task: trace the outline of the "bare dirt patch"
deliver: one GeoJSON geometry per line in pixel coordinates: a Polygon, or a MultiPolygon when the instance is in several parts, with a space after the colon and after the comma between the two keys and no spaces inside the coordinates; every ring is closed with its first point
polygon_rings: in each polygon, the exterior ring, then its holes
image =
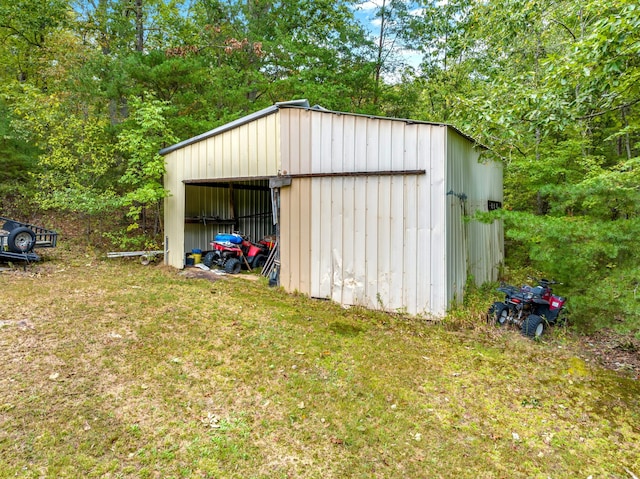
{"type": "Polygon", "coordinates": [[[251,281],[259,281],[260,276],[256,274],[244,274],[230,275],[219,269],[202,270],[202,269],[195,267],[191,267],[183,270],[180,274],[183,277],[190,279],[204,279],[213,282],[223,279],[234,278],[251,281]]]}
{"type": "Polygon", "coordinates": [[[213,282],[227,278],[227,275],[223,272],[218,271],[220,270],[202,270],[198,268],[187,268],[180,273],[184,278],[191,279],[204,279],[213,282]]]}
{"type": "Polygon", "coordinates": [[[585,353],[594,359],[597,363],[606,368],[623,374],[637,380],[640,379],[640,341],[635,338],[631,335],[622,335],[608,329],[604,329],[583,338],[580,342],[585,353]]]}

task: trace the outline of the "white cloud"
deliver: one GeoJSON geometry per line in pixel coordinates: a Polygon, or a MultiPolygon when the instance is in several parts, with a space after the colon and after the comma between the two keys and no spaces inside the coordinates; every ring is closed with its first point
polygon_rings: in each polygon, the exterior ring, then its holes
{"type": "Polygon", "coordinates": [[[358,9],[367,11],[377,9],[383,6],[384,0],[368,0],[355,7],[358,9]]]}

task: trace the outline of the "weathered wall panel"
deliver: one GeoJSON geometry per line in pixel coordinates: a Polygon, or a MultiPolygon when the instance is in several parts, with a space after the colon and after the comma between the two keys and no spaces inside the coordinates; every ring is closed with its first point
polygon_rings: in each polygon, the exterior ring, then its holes
{"type": "Polygon", "coordinates": [[[448,302],[446,293],[448,280],[446,268],[446,211],[445,200],[447,191],[445,182],[446,168],[446,139],[447,127],[431,127],[430,143],[424,145],[430,149],[428,176],[429,174],[429,192],[424,204],[429,204],[429,220],[425,226],[429,229],[429,236],[430,250],[428,258],[430,265],[430,298],[429,305],[434,314],[443,315],[448,306],[448,302]]]}
{"type": "Polygon", "coordinates": [[[184,150],[176,150],[165,157],[166,171],[164,179],[164,186],[169,191],[169,195],[164,199],[165,215],[165,264],[178,268],[184,268],[184,263],[183,257],[184,249],[184,216],[185,200],[184,183],[182,182],[184,169],[184,150]]]}
{"type": "MultiPolygon", "coordinates": [[[[468,265],[467,261],[468,235],[468,226],[464,219],[468,212],[468,198],[470,194],[468,182],[470,165],[466,157],[465,145],[449,137],[447,147],[448,156],[447,167],[446,226],[447,240],[447,266],[448,288],[447,297],[449,301],[460,300],[462,297],[466,280],[468,265]]],[[[476,153],[473,157],[478,158],[476,153]]]]}
{"type": "MultiPolygon", "coordinates": [[[[314,297],[333,299],[343,304],[357,304],[394,311],[403,310],[413,314],[442,314],[447,306],[446,299],[444,174],[446,126],[415,124],[403,121],[298,109],[281,110],[282,146],[282,170],[292,174],[329,174],[401,171],[424,169],[427,174],[336,176],[305,178],[309,200],[308,207],[284,206],[289,197],[300,202],[302,186],[294,186],[303,179],[294,179],[290,190],[283,188],[283,216],[306,217],[310,219],[309,247],[310,251],[309,294],[314,297]]],[[[292,241],[292,235],[288,233],[287,240],[283,239],[283,270],[288,278],[282,284],[288,289],[299,289],[295,282],[301,280],[298,267],[287,264],[286,241],[292,241]]],[[[295,227],[294,219],[282,219],[282,230],[295,227]]],[[[290,244],[292,257],[297,256],[296,245],[290,244]]]]}
{"type": "MultiPolygon", "coordinates": [[[[469,225],[469,235],[470,243],[468,249],[470,270],[477,284],[498,280],[499,268],[504,259],[504,230],[502,221],[496,221],[490,224],[481,223],[473,220],[469,225]]],[[[469,208],[472,214],[476,211],[488,211],[488,201],[496,201],[502,203],[503,199],[503,184],[502,163],[492,161],[482,162],[472,164],[471,174],[472,182],[471,188],[474,200],[470,202],[469,208]]]]}

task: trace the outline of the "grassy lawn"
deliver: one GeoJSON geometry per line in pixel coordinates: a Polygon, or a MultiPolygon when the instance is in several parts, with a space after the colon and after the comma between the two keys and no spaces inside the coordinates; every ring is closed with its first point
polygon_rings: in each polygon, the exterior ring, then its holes
{"type": "Polygon", "coordinates": [[[630,478],[640,474],[640,388],[638,382],[603,370],[580,358],[569,334],[557,334],[539,343],[527,340],[514,331],[499,331],[487,326],[464,327],[464,313],[439,325],[358,309],[347,310],[329,302],[312,300],[268,287],[265,279],[247,273],[214,281],[193,278],[163,266],[141,266],[135,261],[71,254],[59,248],[42,265],[0,273],[1,302],[0,313],[0,477],[215,478],[630,478]]]}

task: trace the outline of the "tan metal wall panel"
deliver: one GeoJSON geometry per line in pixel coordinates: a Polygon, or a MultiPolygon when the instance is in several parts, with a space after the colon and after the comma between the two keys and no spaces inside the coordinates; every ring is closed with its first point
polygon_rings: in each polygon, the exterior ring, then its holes
{"type": "Polygon", "coordinates": [[[281,285],[288,291],[298,291],[305,294],[311,294],[310,288],[311,238],[311,202],[310,198],[311,188],[311,179],[301,179],[293,179],[291,186],[281,189],[280,233],[281,267],[280,276],[281,285]]]}
{"type": "Polygon", "coordinates": [[[312,145],[311,138],[313,129],[311,123],[313,112],[301,109],[284,109],[280,111],[281,125],[280,123],[282,174],[292,174],[309,173],[311,170],[311,155],[312,145]]]}
{"type": "Polygon", "coordinates": [[[165,213],[165,249],[167,252],[164,260],[166,264],[178,268],[184,268],[183,250],[184,240],[184,201],[185,197],[184,188],[182,181],[182,177],[184,169],[184,153],[181,149],[171,153],[165,157],[166,169],[164,180],[165,188],[169,190],[169,195],[164,199],[165,213]]]}
{"type": "MultiPolygon", "coordinates": [[[[165,229],[170,251],[165,259],[166,263],[178,268],[184,267],[184,254],[195,247],[201,247],[209,241],[213,232],[211,228],[203,228],[199,225],[185,225],[184,220],[187,215],[185,209],[185,187],[183,181],[245,177],[249,180],[254,177],[276,176],[280,168],[279,114],[277,112],[266,116],[168,153],[165,158],[166,165],[165,186],[171,194],[165,200],[165,229]]],[[[209,209],[217,193],[210,192],[206,194],[190,189],[196,197],[187,196],[190,208],[209,209]],[[215,195],[207,198],[207,194],[215,195]]],[[[241,226],[246,228],[253,239],[258,240],[260,235],[270,233],[272,228],[264,222],[255,222],[245,221],[241,226]]]]}
{"type": "MultiPolygon", "coordinates": [[[[280,140],[276,138],[280,131],[278,114],[275,113],[187,146],[176,151],[182,151],[184,180],[238,178],[243,177],[249,179],[253,177],[276,176],[280,168],[280,140]]],[[[167,159],[167,166],[169,170],[178,166],[173,164],[173,154],[168,154],[167,159]]]]}

